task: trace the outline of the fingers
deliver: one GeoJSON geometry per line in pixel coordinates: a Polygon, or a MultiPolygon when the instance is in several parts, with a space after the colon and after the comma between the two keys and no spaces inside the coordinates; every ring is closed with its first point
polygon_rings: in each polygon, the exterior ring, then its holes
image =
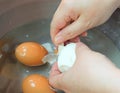
{"type": "Polygon", "coordinates": [[[62,2],[65,0],[63,0],[59,6],[56,12],[55,13],[55,14],[51,23],[51,27],[50,31],[51,33],[51,37],[54,44],[56,45],[56,42],[55,37],[57,34],[58,33],[65,27],[70,24],[70,23],[78,18],[78,15],[74,13],[75,12],[71,9],[71,5],[67,4],[67,6],[65,2],[62,2]]]}
{"type": "MultiPolygon", "coordinates": [[[[66,45],[72,42],[75,43],[81,42],[80,41],[80,36],[78,36],[73,38],[72,38],[69,40],[65,42],[65,46],[66,45]]],[[[82,37],[86,37],[87,36],[87,32],[83,32],[81,35],[82,37]]]]}
{"type": "Polygon", "coordinates": [[[81,36],[86,37],[88,33],[87,32],[83,32],[81,35],[81,36]]]}
{"type": "Polygon", "coordinates": [[[75,43],[80,42],[80,39],[78,35],[77,37],[76,37],[65,42],[64,41],[64,45],[66,45],[72,42],[75,43]]]}
{"type": "Polygon", "coordinates": [[[62,7],[62,3],[61,3],[55,13],[52,20],[51,25],[51,30],[50,28],[51,32],[51,36],[53,43],[55,42],[54,39],[57,33],[63,28],[67,25],[67,22],[68,24],[71,19],[68,17],[67,16],[66,10],[64,9],[62,9],[61,5],[62,7]],[[65,18],[66,17],[68,18],[65,18]],[[65,19],[66,19],[66,20],[65,21],[65,19]]]}
{"type": "Polygon", "coordinates": [[[86,25],[84,19],[81,15],[81,17],[69,25],[65,27],[60,31],[58,31],[60,32],[56,34],[55,39],[55,43],[58,44],[62,43],[66,41],[76,37],[77,36],[81,34],[89,28],[87,24],[86,25]]]}
{"type": "Polygon", "coordinates": [[[62,75],[60,71],[58,70],[57,61],[53,66],[50,73],[49,82],[52,87],[59,89],[63,89],[62,84],[62,75]]]}

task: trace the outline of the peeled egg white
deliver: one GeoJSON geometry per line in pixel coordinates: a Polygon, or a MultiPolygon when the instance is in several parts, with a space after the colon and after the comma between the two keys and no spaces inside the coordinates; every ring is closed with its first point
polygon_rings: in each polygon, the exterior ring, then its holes
{"type": "Polygon", "coordinates": [[[76,43],[71,43],[63,47],[58,56],[58,68],[61,72],[65,72],[66,71],[73,66],[74,63],[76,59],[76,55],[75,51],[76,47],[76,43]]]}

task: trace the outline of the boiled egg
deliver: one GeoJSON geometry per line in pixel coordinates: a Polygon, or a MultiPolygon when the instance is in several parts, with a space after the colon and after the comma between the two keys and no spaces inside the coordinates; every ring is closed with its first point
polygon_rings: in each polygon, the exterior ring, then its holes
{"type": "Polygon", "coordinates": [[[48,52],[41,44],[34,42],[25,42],[17,46],[17,48],[15,50],[15,55],[18,60],[22,63],[28,66],[36,66],[40,65],[45,64],[42,60],[44,56],[48,54],[48,52]]]}
{"type": "Polygon", "coordinates": [[[52,90],[49,84],[48,79],[44,76],[37,74],[33,74],[28,76],[23,80],[22,85],[22,87],[23,93],[54,93],[56,92],[52,90]]]}
{"type": "MultiPolygon", "coordinates": [[[[60,50],[58,50],[59,54],[58,54],[58,68],[62,72],[68,71],[74,64],[76,59],[76,53],[75,53],[75,50],[76,50],[76,43],[69,43],[69,44],[67,44],[66,46],[62,46],[62,48],[60,48],[60,50]]],[[[60,47],[61,47],[61,46],[60,47]]]]}

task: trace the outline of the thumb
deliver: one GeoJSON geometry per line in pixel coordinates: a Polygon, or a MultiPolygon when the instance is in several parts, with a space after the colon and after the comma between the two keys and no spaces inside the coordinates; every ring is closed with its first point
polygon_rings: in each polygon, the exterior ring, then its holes
{"type": "Polygon", "coordinates": [[[53,87],[57,89],[63,90],[63,84],[62,86],[63,82],[63,76],[61,75],[63,75],[58,69],[57,61],[53,66],[50,72],[49,80],[49,84],[53,87]]]}
{"type": "Polygon", "coordinates": [[[81,34],[87,30],[89,29],[89,23],[88,25],[85,21],[85,18],[81,15],[79,18],[67,26],[65,27],[60,31],[56,34],[55,38],[55,42],[58,44],[62,43],[66,41],[76,37],[77,36],[81,34]]]}
{"type": "Polygon", "coordinates": [[[51,38],[54,44],[57,45],[57,42],[55,41],[55,37],[60,31],[62,29],[67,26],[72,22],[70,21],[76,20],[78,17],[77,12],[76,14],[73,10],[72,12],[73,9],[70,8],[70,5],[65,5],[68,3],[64,3],[64,0],[62,0],[58,8],[55,13],[51,22],[50,30],[51,38]]]}

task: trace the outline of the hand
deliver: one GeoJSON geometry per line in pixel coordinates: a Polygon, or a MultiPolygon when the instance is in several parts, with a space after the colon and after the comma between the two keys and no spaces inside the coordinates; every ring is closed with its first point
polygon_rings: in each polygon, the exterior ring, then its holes
{"type": "Polygon", "coordinates": [[[97,26],[105,22],[119,6],[120,5],[120,1],[118,0],[100,0],[102,1],[96,0],[62,0],[61,3],[58,8],[54,15],[53,19],[51,23],[51,37],[54,44],[57,45],[73,38],[74,38],[79,35],[85,31],[89,29],[97,26]]]}
{"type": "Polygon", "coordinates": [[[55,88],[60,89],[64,91],[66,92],[64,93],[120,93],[120,70],[117,68],[115,66],[107,57],[97,52],[95,52],[91,50],[85,45],[82,43],[78,43],[76,48],[76,52],[77,58],[75,63],[73,67],[71,68],[66,72],[62,73],[58,70],[57,64],[56,62],[52,69],[50,75],[49,81],[51,85],[55,88]]]}

